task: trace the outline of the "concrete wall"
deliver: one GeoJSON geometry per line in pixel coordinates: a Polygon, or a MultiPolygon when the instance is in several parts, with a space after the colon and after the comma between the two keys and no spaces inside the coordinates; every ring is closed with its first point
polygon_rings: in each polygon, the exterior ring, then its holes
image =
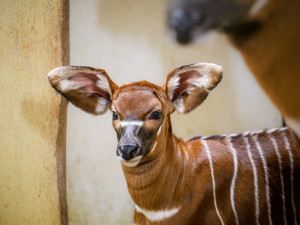
{"type": "Polygon", "coordinates": [[[47,72],[53,68],[68,63],[68,37],[67,14],[63,15],[63,11],[68,9],[68,2],[60,0],[30,0],[24,1],[16,0],[0,1],[0,112],[0,225],[53,225],[66,224],[67,220],[65,193],[65,179],[64,172],[65,160],[64,156],[65,150],[65,142],[66,104],[53,90],[48,83],[47,72]]]}
{"type": "MultiPolygon", "coordinates": [[[[90,0],[84,1],[72,0],[70,8],[71,65],[85,65],[105,69],[114,81],[119,85],[140,80],[146,80],[160,85],[164,84],[167,73],[176,67],[195,62],[214,62],[224,67],[224,79],[200,107],[186,116],[172,115],[174,132],[179,136],[186,138],[198,135],[206,135],[241,132],[252,129],[261,129],[281,126],[281,119],[279,114],[257,85],[237,51],[231,47],[223,36],[218,36],[202,45],[183,47],[178,46],[168,40],[165,25],[165,11],[167,0],[90,0]]],[[[118,161],[115,155],[117,140],[111,124],[111,113],[96,117],[87,114],[69,104],[68,111],[67,138],[67,178],[69,217],[70,224],[74,225],[91,224],[128,224],[132,223],[134,205],[127,192],[126,184],[118,161]]]]}

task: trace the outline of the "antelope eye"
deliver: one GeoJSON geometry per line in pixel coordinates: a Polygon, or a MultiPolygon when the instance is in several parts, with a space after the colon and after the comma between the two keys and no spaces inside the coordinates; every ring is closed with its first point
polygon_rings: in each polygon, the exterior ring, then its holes
{"type": "Polygon", "coordinates": [[[158,111],[154,111],[150,116],[150,120],[151,119],[157,120],[161,118],[161,111],[157,110],[158,111]]]}
{"type": "Polygon", "coordinates": [[[112,114],[113,112],[112,117],[113,120],[117,120],[118,118],[118,114],[114,111],[113,110],[112,114]]]}

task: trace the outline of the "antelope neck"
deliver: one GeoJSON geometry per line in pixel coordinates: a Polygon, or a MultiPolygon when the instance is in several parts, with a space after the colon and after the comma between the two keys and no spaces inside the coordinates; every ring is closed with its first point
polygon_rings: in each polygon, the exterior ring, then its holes
{"type": "Polygon", "coordinates": [[[157,144],[154,150],[148,156],[144,156],[146,161],[135,167],[129,167],[123,166],[123,172],[126,179],[129,192],[132,198],[138,207],[148,210],[162,210],[170,208],[168,204],[172,203],[172,207],[176,206],[173,201],[176,188],[181,182],[180,179],[182,178],[180,174],[183,167],[183,162],[177,155],[178,148],[176,147],[177,139],[174,135],[173,137],[170,123],[164,123],[160,135],[156,138],[157,144]],[[154,196],[149,199],[145,203],[145,196],[154,196]],[[177,183],[177,186],[173,185],[177,183]]]}

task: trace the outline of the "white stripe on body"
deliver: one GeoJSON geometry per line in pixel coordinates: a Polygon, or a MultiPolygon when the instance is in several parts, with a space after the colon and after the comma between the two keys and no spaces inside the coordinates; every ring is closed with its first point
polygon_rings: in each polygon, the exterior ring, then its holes
{"type": "Polygon", "coordinates": [[[271,140],[273,144],[278,160],[278,164],[280,172],[281,186],[281,193],[283,205],[283,212],[284,224],[287,225],[286,213],[285,200],[285,188],[283,176],[282,171],[282,161],[280,153],[278,147],[277,143],[274,137],[270,137],[271,140]]]}
{"type": "Polygon", "coordinates": [[[214,175],[214,171],[213,167],[212,160],[209,148],[205,140],[202,140],[202,142],[206,151],[208,158],[211,170],[211,176],[212,178],[213,190],[214,204],[216,211],[222,225],[224,225],[224,222],[220,214],[217,206],[216,195],[216,191],[214,175]]]}
{"type": "Polygon", "coordinates": [[[272,225],[271,211],[270,196],[269,178],[269,174],[267,165],[266,160],[264,156],[264,154],[260,144],[257,138],[257,136],[254,136],[254,141],[258,150],[259,154],[263,164],[264,174],[265,174],[266,190],[266,196],[268,211],[268,216],[270,224],[271,225],[272,225]]]}
{"type": "Polygon", "coordinates": [[[294,224],[297,225],[297,215],[295,206],[294,201],[294,161],[293,156],[288,139],[286,135],[283,136],[284,140],[285,147],[288,151],[290,160],[290,167],[291,183],[291,200],[293,209],[294,219],[294,224]]]}
{"type": "Polygon", "coordinates": [[[256,166],[254,161],[253,158],[250,148],[250,143],[249,145],[248,137],[244,137],[244,140],[246,144],[247,151],[253,170],[254,185],[255,191],[255,208],[256,224],[259,225],[259,213],[260,215],[259,206],[259,200],[258,183],[258,179],[256,166]]]}
{"type": "Polygon", "coordinates": [[[175,208],[170,210],[162,210],[156,211],[141,209],[139,206],[135,205],[137,212],[141,213],[145,216],[151,221],[160,221],[171,217],[175,215],[179,210],[179,208],[175,208]]]}
{"type": "Polygon", "coordinates": [[[234,172],[231,184],[230,192],[230,196],[232,208],[235,216],[235,220],[237,225],[239,225],[238,216],[235,206],[234,198],[234,194],[236,181],[238,169],[238,163],[236,150],[233,146],[232,141],[231,143],[231,138],[230,135],[227,139],[227,141],[231,150],[233,155],[234,165],[234,172]]]}

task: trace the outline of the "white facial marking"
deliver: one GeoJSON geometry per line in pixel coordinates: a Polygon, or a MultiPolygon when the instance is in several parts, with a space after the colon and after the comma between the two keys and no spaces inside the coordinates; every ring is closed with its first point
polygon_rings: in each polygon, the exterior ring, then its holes
{"type": "Polygon", "coordinates": [[[120,122],[120,123],[122,127],[130,125],[139,126],[143,126],[144,122],[140,120],[123,120],[121,121],[120,122]]]}
{"type": "Polygon", "coordinates": [[[300,121],[294,120],[295,119],[285,118],[285,120],[288,126],[296,133],[299,138],[300,138],[300,121]]]}
{"type": "Polygon", "coordinates": [[[276,140],[272,137],[270,137],[270,139],[273,144],[278,160],[278,164],[280,172],[281,189],[281,193],[283,205],[283,212],[284,224],[287,225],[286,213],[285,200],[285,188],[283,176],[282,171],[282,161],[281,157],[276,140]]]}
{"type": "Polygon", "coordinates": [[[268,216],[270,225],[272,225],[271,211],[270,196],[269,178],[268,168],[266,160],[264,156],[264,154],[260,144],[257,138],[257,136],[254,136],[254,141],[258,150],[259,154],[263,164],[264,174],[265,174],[266,190],[266,197],[268,209],[268,216]]]}
{"type": "Polygon", "coordinates": [[[179,208],[175,208],[170,210],[163,210],[155,211],[142,209],[136,205],[135,207],[137,211],[138,212],[144,214],[149,220],[153,222],[156,221],[160,221],[171,217],[175,215],[179,210],[179,208]]]}
{"type": "Polygon", "coordinates": [[[250,15],[252,15],[250,16],[255,15],[260,12],[260,11],[268,2],[268,0],[256,0],[256,1],[252,6],[250,10],[250,15]]]}
{"type": "Polygon", "coordinates": [[[130,160],[125,160],[122,158],[118,156],[118,158],[121,162],[123,164],[129,167],[133,167],[137,165],[141,159],[143,157],[141,156],[137,156],[133,158],[130,160]]]}
{"type": "Polygon", "coordinates": [[[259,225],[259,213],[260,215],[259,206],[259,200],[258,183],[258,179],[256,166],[250,149],[250,145],[247,137],[244,137],[244,142],[245,140],[248,156],[253,169],[254,184],[255,192],[255,208],[256,224],[259,225]]]}
{"type": "Polygon", "coordinates": [[[288,151],[290,160],[290,166],[291,184],[291,200],[293,209],[294,217],[294,224],[298,225],[297,224],[297,214],[295,205],[294,200],[294,162],[293,155],[291,150],[289,141],[287,137],[284,132],[283,139],[284,137],[284,141],[285,147],[288,151]]]}
{"type": "Polygon", "coordinates": [[[215,184],[214,171],[213,167],[212,160],[209,148],[206,142],[207,141],[202,140],[203,145],[206,151],[208,158],[211,171],[212,182],[213,186],[213,190],[214,204],[216,211],[220,221],[222,224],[223,225],[224,225],[224,222],[220,214],[217,206],[216,195],[216,189],[215,184]]]}
{"type": "Polygon", "coordinates": [[[231,137],[228,137],[227,139],[228,143],[233,155],[234,165],[234,172],[231,184],[230,192],[230,196],[232,208],[235,216],[235,220],[237,225],[239,225],[238,216],[235,206],[234,197],[234,192],[236,181],[238,169],[238,163],[236,150],[233,146],[231,139],[231,137]]]}

